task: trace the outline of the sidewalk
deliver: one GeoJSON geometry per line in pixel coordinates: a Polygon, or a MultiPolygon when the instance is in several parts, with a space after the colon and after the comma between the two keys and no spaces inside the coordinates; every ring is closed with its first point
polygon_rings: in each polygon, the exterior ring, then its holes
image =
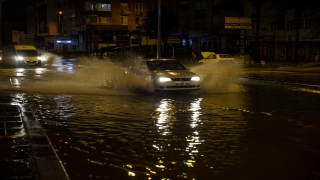
{"type": "Polygon", "coordinates": [[[289,84],[296,84],[317,87],[315,88],[320,88],[320,62],[307,62],[303,63],[281,62],[267,62],[264,64],[255,64],[247,65],[245,69],[245,76],[252,79],[262,80],[273,81],[289,84]]]}
{"type": "Polygon", "coordinates": [[[69,179],[52,146],[41,125],[34,117],[32,109],[18,98],[13,96],[8,92],[0,91],[0,149],[1,153],[0,158],[0,179],[47,180],[65,180],[69,179]]]}

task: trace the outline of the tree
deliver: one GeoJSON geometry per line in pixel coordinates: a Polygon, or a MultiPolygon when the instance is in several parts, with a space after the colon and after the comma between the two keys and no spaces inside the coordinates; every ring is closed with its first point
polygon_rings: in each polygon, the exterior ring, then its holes
{"type": "Polygon", "coordinates": [[[253,57],[255,62],[260,62],[260,60],[258,54],[259,41],[260,27],[260,17],[261,7],[267,0],[248,0],[249,3],[256,8],[256,25],[255,42],[253,51],[253,57]]]}
{"type": "MultiPolygon", "coordinates": [[[[166,40],[171,34],[171,32],[176,30],[178,26],[178,20],[173,11],[163,6],[161,8],[161,36],[163,40],[166,40]]],[[[154,9],[148,12],[143,24],[143,29],[146,34],[146,36],[148,36],[151,38],[156,38],[158,33],[158,13],[157,9],[154,9]]]]}

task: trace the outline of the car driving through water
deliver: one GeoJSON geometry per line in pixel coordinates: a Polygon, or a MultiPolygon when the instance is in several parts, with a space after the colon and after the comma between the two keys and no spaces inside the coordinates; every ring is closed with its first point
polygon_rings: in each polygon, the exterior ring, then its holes
{"type": "Polygon", "coordinates": [[[191,70],[185,67],[182,63],[175,59],[157,58],[152,59],[146,59],[138,60],[131,66],[127,69],[126,74],[133,74],[143,76],[137,72],[142,72],[141,69],[147,69],[147,74],[153,83],[154,87],[154,91],[166,91],[189,90],[200,90],[200,76],[195,73],[191,72],[191,70]]]}

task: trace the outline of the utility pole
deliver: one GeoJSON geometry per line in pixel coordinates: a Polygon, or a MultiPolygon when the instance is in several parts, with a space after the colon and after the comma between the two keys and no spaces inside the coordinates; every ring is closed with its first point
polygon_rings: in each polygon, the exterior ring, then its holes
{"type": "Polygon", "coordinates": [[[157,47],[157,58],[161,57],[161,0],[158,0],[158,32],[157,47]]]}

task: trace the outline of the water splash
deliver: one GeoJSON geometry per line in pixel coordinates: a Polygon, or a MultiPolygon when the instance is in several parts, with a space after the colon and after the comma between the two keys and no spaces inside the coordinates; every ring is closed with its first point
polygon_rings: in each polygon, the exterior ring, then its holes
{"type": "MultiPolygon", "coordinates": [[[[149,93],[153,93],[153,85],[151,80],[148,75],[148,71],[146,67],[140,67],[135,69],[133,73],[126,74],[126,69],[143,58],[134,54],[127,55],[123,58],[109,59],[100,59],[93,57],[85,57],[79,58],[75,61],[71,62],[62,59],[58,56],[48,53],[42,53],[48,60],[43,68],[33,69],[28,69],[25,74],[20,80],[20,89],[24,91],[47,93],[60,93],[83,94],[122,94],[149,93]],[[43,69],[43,73],[39,74],[39,69],[43,69]],[[34,76],[32,76],[32,70],[34,70],[34,76]]],[[[228,63],[205,63],[207,64],[193,66],[191,70],[199,75],[201,78],[202,83],[200,92],[208,94],[215,93],[230,93],[242,91],[242,89],[239,81],[242,71],[241,60],[228,63]]]]}
{"type": "Polygon", "coordinates": [[[196,66],[192,68],[192,71],[198,74],[201,78],[201,92],[204,93],[230,93],[242,91],[242,87],[239,78],[241,75],[243,71],[242,66],[242,64],[240,60],[234,60],[236,61],[221,63],[206,63],[199,65],[196,66]]]}
{"type": "MultiPolygon", "coordinates": [[[[82,57],[71,63],[67,63],[62,59],[57,59],[57,56],[47,54],[48,58],[52,60],[51,63],[47,63],[44,67],[48,68],[47,72],[42,74],[40,79],[33,78],[28,80],[24,79],[22,83],[20,84],[21,90],[29,92],[54,93],[88,94],[123,94],[127,95],[139,92],[148,93],[153,91],[153,87],[151,81],[140,75],[129,75],[125,73],[128,64],[137,60],[137,59],[122,58],[114,59],[100,59],[93,57],[82,57]],[[52,68],[56,68],[56,70],[52,70],[52,68]]],[[[30,77],[30,71],[29,73],[28,77],[30,77]]]]}

